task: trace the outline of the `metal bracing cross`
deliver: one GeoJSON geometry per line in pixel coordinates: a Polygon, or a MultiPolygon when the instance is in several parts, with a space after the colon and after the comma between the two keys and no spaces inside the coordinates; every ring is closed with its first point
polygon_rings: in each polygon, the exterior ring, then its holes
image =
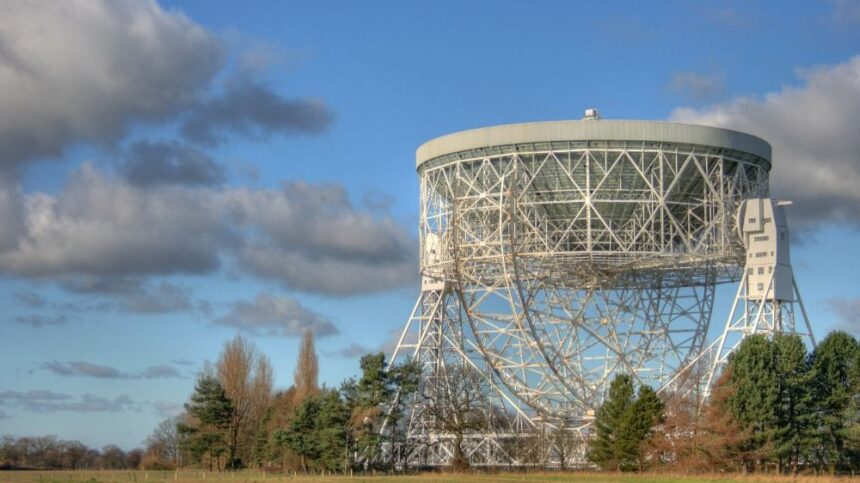
{"type": "MultiPolygon", "coordinates": [[[[614,375],[628,372],[641,383],[663,388],[680,370],[702,357],[717,284],[741,279],[738,237],[732,231],[733,206],[747,198],[767,193],[768,165],[730,151],[667,143],[628,143],[612,146],[582,144],[556,147],[520,145],[508,151],[443,157],[421,165],[420,227],[423,276],[445,282],[445,291],[423,292],[395,350],[396,357],[414,357],[426,367],[424,384],[440,383],[433,371],[441,364],[467,364],[481,371],[490,381],[496,404],[512,417],[502,426],[470,436],[468,453],[484,464],[513,464],[506,437],[514,433],[528,438],[541,431],[571,431],[582,438],[614,375]],[[431,238],[439,241],[441,255],[430,257],[425,253],[431,238]]],[[[420,449],[407,458],[411,463],[442,465],[451,459],[450,435],[440,434],[418,403],[412,409],[407,430],[420,449]]],[[[545,454],[585,454],[556,450],[545,454]]]]}

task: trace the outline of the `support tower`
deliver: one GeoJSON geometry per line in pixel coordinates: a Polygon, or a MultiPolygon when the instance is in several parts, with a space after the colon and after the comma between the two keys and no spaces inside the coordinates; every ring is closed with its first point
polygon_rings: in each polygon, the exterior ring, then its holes
{"type": "Polygon", "coordinates": [[[766,326],[776,330],[794,330],[793,318],[781,314],[797,295],[784,295],[785,280],[792,281],[786,242],[777,241],[783,209],[767,199],[772,149],[763,139],[726,129],[660,122],[602,120],[594,114],[582,120],[508,125],[459,132],[428,141],[417,150],[417,166],[421,189],[420,224],[422,291],[391,359],[418,359],[424,368],[421,396],[411,402],[405,429],[409,444],[387,449],[396,464],[431,466],[450,464],[460,448],[473,465],[584,464],[584,437],[614,375],[629,373],[637,383],[664,389],[685,369],[711,355],[707,367],[716,368],[734,342],[729,335],[755,332],[766,326]],[[731,322],[718,343],[706,345],[716,284],[739,282],[746,301],[766,300],[773,317],[747,315],[742,322],[731,322]],[[747,247],[758,247],[763,231],[772,230],[775,248],[766,250],[773,269],[769,282],[760,282],[759,265],[748,265],[747,247]],[[440,420],[437,404],[444,399],[455,409],[466,403],[475,421],[454,432],[440,420]],[[475,398],[465,387],[486,387],[486,397],[475,398]],[[741,206],[741,221],[755,216],[757,222],[739,226],[735,216],[741,206]]]}

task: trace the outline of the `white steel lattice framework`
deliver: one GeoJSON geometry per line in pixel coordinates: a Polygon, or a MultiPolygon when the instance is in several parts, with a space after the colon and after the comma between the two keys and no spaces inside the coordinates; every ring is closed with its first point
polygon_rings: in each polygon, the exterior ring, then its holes
{"type": "Polygon", "coordinates": [[[797,285],[790,262],[788,225],[784,209],[791,202],[779,202],[769,199],[752,198],[741,202],[737,211],[735,226],[745,248],[745,267],[725,327],[720,335],[662,388],[689,391],[691,387],[680,388],[676,381],[683,381],[688,372],[704,369],[702,384],[702,395],[707,398],[720,368],[727,362],[729,355],[746,336],[753,334],[771,335],[781,332],[798,334],[814,346],[815,342],[813,331],[797,285]],[[799,327],[795,304],[799,307],[804,324],[799,327]]]}
{"type": "MultiPolygon", "coordinates": [[[[413,358],[423,363],[425,388],[445,383],[449,368],[467,365],[482,373],[493,392],[486,429],[467,434],[463,446],[473,465],[525,464],[511,449],[525,438],[553,431],[564,433],[537,456],[543,463],[583,460],[582,443],[563,448],[565,441],[580,441],[612,378],[618,373],[631,374],[637,382],[661,389],[704,352],[716,284],[737,281],[743,277],[746,252],[735,228],[734,214],[740,201],[767,197],[771,147],[759,138],[729,130],[659,122],[586,120],[500,126],[457,133],[432,140],[418,149],[422,291],[391,359],[413,358]]],[[[443,432],[416,400],[407,419],[408,453],[388,448],[397,464],[444,465],[450,462],[452,436],[443,432]]]]}

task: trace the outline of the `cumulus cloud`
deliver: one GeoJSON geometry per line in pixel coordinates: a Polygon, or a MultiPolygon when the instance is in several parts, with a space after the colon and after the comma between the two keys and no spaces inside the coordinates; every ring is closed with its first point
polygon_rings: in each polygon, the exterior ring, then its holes
{"type": "Polygon", "coordinates": [[[857,128],[860,123],[860,55],[846,62],[835,66],[811,69],[801,72],[802,84],[798,86],[788,86],[759,98],[744,97],[702,109],[679,108],[673,111],[670,117],[674,121],[731,128],[755,134],[772,144],[774,157],[771,178],[772,195],[797,201],[791,209],[791,219],[806,225],[831,222],[847,222],[857,226],[860,222],[860,143],[857,128]]]}
{"type": "Polygon", "coordinates": [[[193,147],[174,141],[139,141],[132,144],[126,151],[120,170],[127,181],[131,184],[137,186],[148,186],[178,184],[189,185],[214,185],[223,182],[225,177],[223,167],[217,163],[206,153],[193,147]]]}
{"type": "Polygon", "coordinates": [[[228,209],[237,221],[255,228],[254,235],[247,237],[239,250],[239,259],[246,269],[258,276],[278,281],[288,288],[335,295],[346,295],[391,289],[410,283],[417,273],[416,244],[403,228],[388,216],[378,216],[352,205],[342,185],[311,185],[300,182],[284,183],[282,190],[236,190],[228,194],[228,209]]]}
{"type": "Polygon", "coordinates": [[[19,277],[62,279],[64,287],[74,292],[115,294],[126,311],[145,313],[187,310],[192,306],[189,292],[172,284],[143,284],[146,276],[180,274],[207,274],[219,269],[224,259],[236,260],[240,268],[257,277],[274,280],[291,289],[331,295],[347,295],[382,291],[410,284],[417,274],[416,241],[384,210],[363,208],[352,203],[342,185],[289,182],[279,189],[213,188],[191,188],[180,185],[141,188],[86,164],[72,174],[65,188],[58,194],[30,193],[24,198],[24,228],[15,245],[0,251],[0,273],[19,277]]]}
{"type": "Polygon", "coordinates": [[[670,88],[675,92],[696,101],[710,100],[723,94],[725,87],[724,76],[715,74],[711,75],[704,75],[691,72],[676,72],[672,77],[670,84],[670,88]]]}
{"type": "Polygon", "coordinates": [[[81,276],[65,280],[61,285],[67,290],[73,293],[102,296],[107,296],[117,301],[113,307],[119,311],[143,314],[178,312],[192,310],[191,290],[168,282],[152,283],[146,283],[139,279],[131,279],[119,277],[93,277],[81,276]]]}
{"type": "Polygon", "coordinates": [[[830,0],[831,8],[831,20],[837,25],[844,28],[849,28],[860,24],[860,3],[855,0],[830,0]]]}
{"type": "MultiPolygon", "coordinates": [[[[2,160],[0,160],[0,228],[0,252],[15,246],[19,236],[25,230],[23,206],[23,198],[17,178],[10,173],[4,173],[2,169],[2,160]]],[[[2,156],[2,151],[0,151],[0,156],[2,156]]]]}
{"type": "MultiPolygon", "coordinates": [[[[402,329],[397,328],[389,330],[385,339],[375,348],[356,343],[352,343],[338,350],[326,353],[329,355],[350,358],[355,358],[365,354],[382,352],[387,358],[392,355],[402,334],[402,329]]],[[[406,334],[403,341],[404,344],[414,344],[417,339],[417,333],[413,331],[406,334]]],[[[401,352],[400,357],[407,353],[401,352]]],[[[410,349],[406,349],[408,353],[410,349]]]]}
{"type": "Polygon", "coordinates": [[[227,314],[214,320],[217,325],[232,327],[256,335],[296,337],[301,336],[305,331],[310,330],[318,337],[322,337],[338,333],[337,329],[331,321],[323,316],[303,306],[298,300],[288,297],[280,297],[260,292],[253,301],[235,301],[227,314]]]}
{"type": "Polygon", "coordinates": [[[224,136],[232,133],[264,138],[273,134],[289,135],[296,133],[318,133],[324,131],[330,124],[333,115],[321,101],[301,99],[288,100],[257,81],[243,77],[226,83],[223,93],[198,104],[189,114],[181,130],[184,136],[194,142],[210,145],[217,144],[224,136]]]}
{"type": "Polygon", "coordinates": [[[340,357],[347,358],[355,358],[374,351],[372,349],[360,344],[356,343],[351,343],[348,345],[340,349],[335,351],[327,352],[327,355],[340,357]]]}
{"type": "Polygon", "coordinates": [[[51,361],[42,364],[41,368],[61,376],[75,376],[88,377],[100,379],[151,379],[180,378],[181,374],[173,367],[166,365],[158,365],[150,366],[140,371],[132,373],[123,372],[113,367],[91,363],[84,361],[69,361],[65,362],[51,361]]]}
{"type": "Polygon", "coordinates": [[[17,246],[0,252],[0,271],[14,275],[30,277],[68,275],[86,275],[111,276],[209,272],[219,265],[218,255],[220,223],[205,194],[177,188],[164,188],[156,191],[139,189],[115,179],[86,164],[74,173],[64,190],[57,195],[37,193],[26,196],[26,229],[18,238],[17,246]]]}
{"type": "MultiPolygon", "coordinates": [[[[333,116],[322,101],[286,98],[257,79],[265,59],[259,52],[250,69],[247,54],[239,57],[238,72],[229,72],[224,45],[216,36],[177,11],[163,9],[154,1],[73,0],[61,2],[46,0],[11,0],[0,3],[0,111],[0,174],[12,172],[26,161],[60,157],[68,147],[83,142],[109,145],[123,140],[132,125],[142,123],[177,123],[186,139],[211,146],[235,135],[261,138],[276,134],[319,133],[328,127],[333,116]],[[215,78],[226,78],[217,89],[215,78]]],[[[166,184],[215,184],[223,180],[223,170],[204,153],[175,142],[143,142],[132,144],[122,170],[132,184],[143,186],[166,184]]],[[[12,220],[15,196],[0,183],[0,222],[12,220]]],[[[9,241],[0,233],[0,248],[9,241]]]]}
{"type": "Polygon", "coordinates": [[[187,311],[192,309],[192,305],[190,297],[191,292],[189,288],[180,287],[174,284],[162,282],[150,288],[144,287],[142,290],[126,295],[123,299],[120,306],[121,310],[134,313],[159,313],[187,311]]]}
{"type": "Polygon", "coordinates": [[[0,164],[19,164],[27,160],[60,155],[66,147],[80,141],[104,143],[119,140],[133,120],[165,120],[192,105],[222,66],[223,48],[214,36],[179,12],[163,10],[155,1],[76,0],[59,2],[49,0],[11,0],[0,3],[0,110],[0,164]]]}
{"type": "Polygon", "coordinates": [[[836,298],[828,300],[829,309],[834,312],[838,318],[840,327],[852,333],[860,333],[860,298],[836,298]]]}
{"type": "MultiPolygon", "coordinates": [[[[334,295],[365,293],[391,289],[413,281],[416,270],[415,241],[383,211],[353,206],[341,186],[289,183],[279,190],[226,189],[224,168],[203,151],[182,141],[139,141],[113,151],[122,154],[114,175],[87,164],[75,170],[59,193],[22,193],[18,167],[30,160],[57,157],[75,143],[122,144],[131,124],[150,121],[175,124],[188,141],[211,146],[235,135],[255,137],[321,132],[331,124],[332,112],[320,101],[286,98],[258,80],[259,69],[240,63],[238,74],[226,71],[224,46],[216,37],[178,12],[162,9],[156,2],[13,0],[0,3],[0,116],[0,275],[24,278],[62,280],[65,286],[83,279],[100,279],[121,286],[124,280],[138,280],[136,290],[115,295],[123,310],[144,313],[189,310],[189,293],[172,284],[140,284],[152,276],[213,273],[227,258],[251,275],[277,281],[292,289],[334,295]],[[215,78],[227,79],[220,87],[213,84],[215,78]]],[[[49,319],[33,317],[30,325],[44,325],[49,319]]]]}

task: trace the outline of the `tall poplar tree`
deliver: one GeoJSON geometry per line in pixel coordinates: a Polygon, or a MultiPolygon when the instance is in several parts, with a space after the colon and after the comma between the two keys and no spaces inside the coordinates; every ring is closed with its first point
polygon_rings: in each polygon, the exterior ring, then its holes
{"type": "Polygon", "coordinates": [[[294,374],[295,400],[295,404],[298,404],[306,398],[319,392],[319,386],[318,382],[319,370],[318,358],[315,349],[315,343],[313,331],[308,330],[304,332],[300,346],[299,354],[296,367],[294,374]]]}

